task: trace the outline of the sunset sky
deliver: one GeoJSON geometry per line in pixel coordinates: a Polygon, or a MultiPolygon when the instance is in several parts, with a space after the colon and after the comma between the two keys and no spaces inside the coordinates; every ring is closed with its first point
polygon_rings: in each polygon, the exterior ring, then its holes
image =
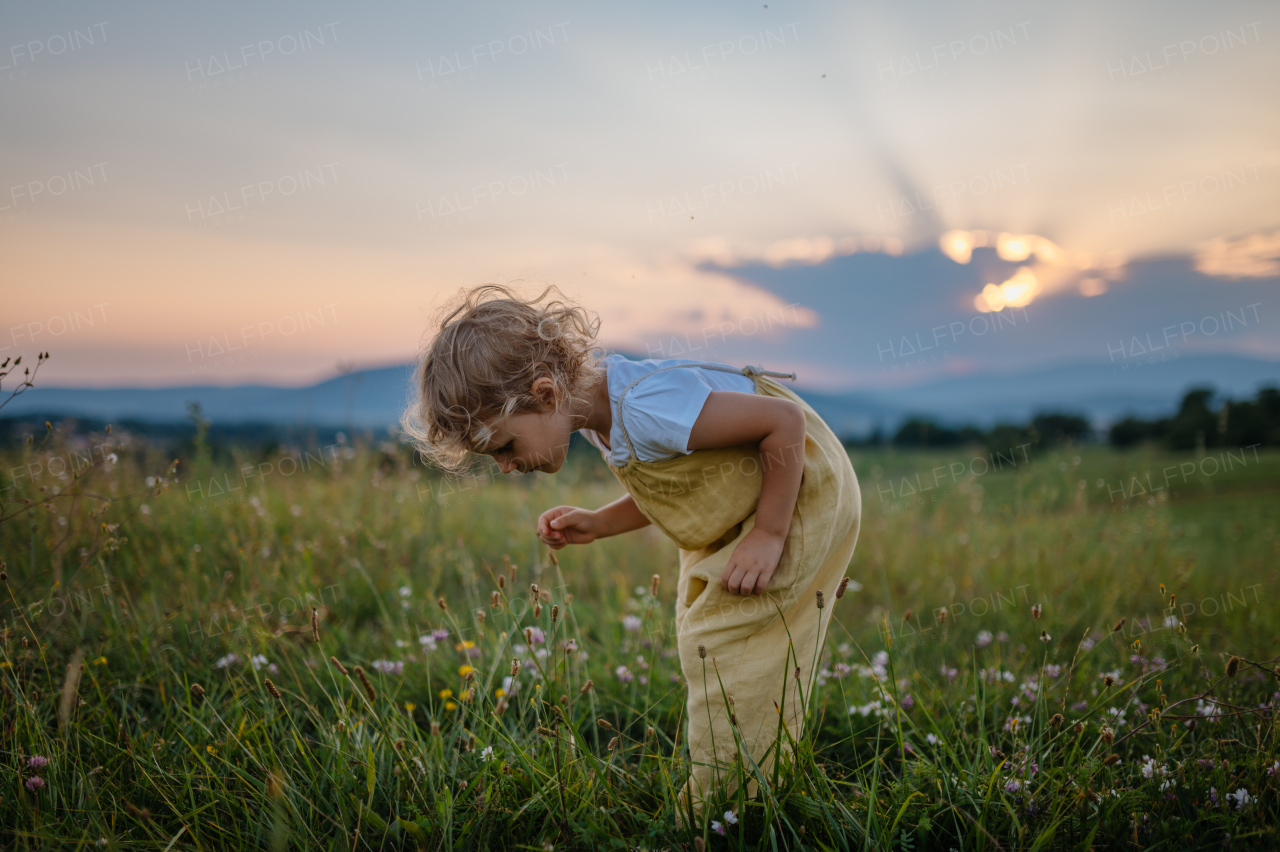
{"type": "Polygon", "coordinates": [[[939,4],[922,2],[717,4],[133,4],[17,2],[0,10],[0,356],[51,351],[42,386],[310,383],[352,368],[408,362],[422,341],[431,314],[458,288],[484,282],[553,283],[601,314],[603,344],[641,354],[710,357],[797,371],[811,387],[839,390],[967,372],[1114,359],[1115,348],[1173,333],[1184,350],[1280,360],[1280,37],[1274,3],[939,4]],[[925,363],[904,350],[930,341],[948,357],[925,363]]]}

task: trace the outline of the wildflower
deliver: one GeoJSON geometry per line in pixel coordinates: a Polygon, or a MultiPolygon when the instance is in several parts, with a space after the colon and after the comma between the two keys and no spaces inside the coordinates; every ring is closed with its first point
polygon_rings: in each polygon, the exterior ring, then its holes
{"type": "Polygon", "coordinates": [[[191,685],[190,691],[193,699],[193,703],[198,707],[203,701],[206,693],[203,687],[198,683],[191,685]]]}
{"type": "Polygon", "coordinates": [[[926,742],[932,745],[938,745],[943,741],[933,733],[928,733],[925,737],[926,742]]]}
{"type": "Polygon", "coordinates": [[[1225,671],[1226,677],[1233,678],[1238,672],[1241,661],[1240,657],[1233,655],[1228,659],[1225,671]]]}
{"type": "Polygon", "coordinates": [[[914,700],[910,694],[905,694],[900,702],[901,706],[904,710],[910,710],[914,705],[914,700]]]}
{"type": "Polygon", "coordinates": [[[712,821],[711,825],[711,829],[722,836],[726,834],[726,830],[723,824],[718,821],[712,821]]]}
{"type": "Polygon", "coordinates": [[[464,664],[458,668],[458,674],[464,677],[473,672],[475,670],[472,666],[464,664]]]}
{"type": "Polygon", "coordinates": [[[1252,798],[1245,788],[1239,788],[1233,793],[1227,795],[1228,800],[1234,798],[1237,803],[1237,810],[1241,810],[1252,801],[1252,798]]]}
{"type": "Polygon", "coordinates": [[[1114,675],[1107,674],[1103,676],[1104,686],[1109,687],[1113,686],[1115,683],[1115,679],[1114,675]]]}
{"type": "Polygon", "coordinates": [[[640,630],[643,621],[637,616],[629,614],[623,617],[622,622],[624,629],[630,632],[634,632],[640,630]]]}
{"type": "Polygon", "coordinates": [[[405,702],[403,706],[407,713],[412,714],[416,708],[416,704],[412,702],[405,702]]]}
{"type": "Polygon", "coordinates": [[[1057,678],[1061,673],[1061,665],[1049,664],[1045,668],[1045,675],[1051,678],[1057,678]]]}
{"type": "Polygon", "coordinates": [[[1047,643],[1051,641],[1051,636],[1046,630],[1042,630],[1040,637],[1040,641],[1043,643],[1047,643]]]}
{"type": "MultiPolygon", "coordinates": [[[[949,680],[953,680],[958,674],[958,670],[954,667],[948,667],[943,663],[939,671],[949,680]]],[[[841,664],[837,664],[837,671],[839,668],[841,664]]]]}
{"type": "Polygon", "coordinates": [[[499,604],[500,597],[499,596],[499,592],[495,590],[496,591],[491,592],[491,608],[497,608],[499,604]]]}
{"type": "Polygon", "coordinates": [[[545,642],[545,636],[542,630],[537,627],[527,627],[525,631],[526,640],[531,645],[541,644],[545,642]]]}
{"type": "Polygon", "coordinates": [[[1211,787],[1209,794],[1210,802],[1216,807],[1219,803],[1218,797],[1216,793],[1216,788],[1211,787]]]}
{"type": "Polygon", "coordinates": [[[486,746],[481,752],[481,759],[485,762],[490,762],[497,759],[492,746],[486,746]]]}
{"type": "Polygon", "coordinates": [[[38,769],[42,768],[48,764],[48,760],[46,757],[39,755],[34,755],[27,760],[29,768],[38,769]]]}
{"type": "Polygon", "coordinates": [[[218,751],[216,747],[212,745],[206,745],[206,752],[211,755],[217,755],[218,751]]]}
{"type": "Polygon", "coordinates": [[[1078,722],[1073,725],[1073,732],[1077,734],[1083,733],[1084,729],[1084,723],[1078,722]]]}
{"type": "Polygon", "coordinates": [[[338,669],[342,675],[346,676],[348,675],[348,671],[335,656],[331,656],[330,660],[338,669]]]}
{"type": "Polygon", "coordinates": [[[431,635],[430,633],[432,639],[437,642],[441,642],[447,640],[449,636],[449,630],[442,628],[437,628],[432,630],[431,635]]]}
{"type": "Polygon", "coordinates": [[[731,825],[735,825],[739,822],[737,815],[731,810],[724,812],[724,819],[726,824],[731,825]]]}
{"type": "Polygon", "coordinates": [[[1007,632],[1002,631],[997,634],[996,639],[999,642],[1006,642],[1009,640],[1009,636],[1007,632]]]}
{"type": "Polygon", "coordinates": [[[837,588],[835,595],[836,599],[841,599],[845,594],[851,580],[846,576],[841,581],[837,588]]]}
{"type": "Polygon", "coordinates": [[[1019,791],[1023,785],[1021,781],[1017,779],[1010,779],[1003,785],[1006,792],[1014,793],[1019,791]]]}
{"type": "Polygon", "coordinates": [[[258,654],[251,657],[250,661],[256,671],[269,663],[265,655],[258,654]]]}
{"type": "Polygon", "coordinates": [[[588,680],[580,689],[580,694],[584,695],[591,691],[593,684],[593,680],[588,680]]]}
{"type": "Polygon", "coordinates": [[[451,689],[447,688],[440,690],[438,694],[441,699],[446,699],[451,698],[454,694],[451,689]]]}
{"type": "Polygon", "coordinates": [[[616,676],[623,682],[629,682],[634,679],[634,675],[628,668],[626,665],[619,665],[615,671],[616,676]]]}
{"type": "Polygon", "coordinates": [[[1109,745],[1113,742],[1114,736],[1114,730],[1109,726],[1104,724],[1101,730],[1100,736],[1107,745],[1109,745]]]}
{"type": "Polygon", "coordinates": [[[399,675],[403,673],[404,661],[375,660],[370,665],[377,671],[384,674],[392,674],[399,675]]]}
{"type": "Polygon", "coordinates": [[[282,699],[281,694],[278,689],[270,679],[271,678],[264,678],[264,684],[269,694],[273,697],[279,700],[282,699]]]}
{"type": "Polygon", "coordinates": [[[982,630],[976,635],[975,643],[978,648],[983,648],[988,646],[991,642],[993,638],[992,634],[986,630],[982,630]]]}
{"type": "MultiPolygon", "coordinates": [[[[240,658],[234,653],[230,653],[218,659],[215,664],[217,668],[225,668],[240,661],[240,658]]],[[[105,658],[101,658],[105,663],[105,658]]]]}
{"type": "Polygon", "coordinates": [[[519,673],[521,666],[520,660],[517,658],[513,658],[511,668],[511,676],[512,678],[516,677],[519,673]]]}
{"type": "Polygon", "coordinates": [[[1040,619],[1042,614],[1042,605],[1038,603],[1032,607],[1031,612],[1034,619],[1040,619]]]}
{"type": "Polygon", "coordinates": [[[452,711],[456,709],[458,705],[455,702],[449,701],[444,704],[444,709],[447,711],[452,711]]]}
{"type": "Polygon", "coordinates": [[[370,702],[376,701],[377,697],[377,693],[362,667],[356,666],[354,670],[357,677],[359,679],[370,702]]]}
{"type": "Polygon", "coordinates": [[[34,792],[44,787],[46,782],[38,775],[33,775],[25,781],[25,785],[28,790],[34,792]]]}
{"type": "Polygon", "coordinates": [[[816,605],[819,610],[823,609],[825,606],[824,593],[820,590],[816,590],[816,605]]]}

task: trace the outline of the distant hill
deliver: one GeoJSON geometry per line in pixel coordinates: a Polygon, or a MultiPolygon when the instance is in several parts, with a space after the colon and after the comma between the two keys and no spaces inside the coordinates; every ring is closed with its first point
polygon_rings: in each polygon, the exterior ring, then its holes
{"type": "MultiPolygon", "coordinates": [[[[1049,410],[1077,412],[1101,427],[1126,414],[1153,416],[1171,412],[1188,387],[1210,384],[1221,393],[1239,398],[1253,395],[1261,384],[1280,384],[1280,363],[1224,355],[1183,357],[1169,362],[1123,370],[1108,363],[1079,364],[1011,374],[984,373],[890,390],[828,394],[798,390],[841,436],[862,436],[877,427],[889,432],[910,415],[923,415],[945,422],[988,426],[1000,420],[1025,421],[1035,413],[1049,410]]],[[[198,400],[207,418],[218,424],[257,422],[341,428],[385,428],[396,423],[410,395],[411,364],[355,372],[302,388],[264,386],[89,389],[35,387],[28,390],[3,409],[3,417],[76,416],[112,421],[127,418],[159,423],[185,421],[187,402],[198,400]]]]}

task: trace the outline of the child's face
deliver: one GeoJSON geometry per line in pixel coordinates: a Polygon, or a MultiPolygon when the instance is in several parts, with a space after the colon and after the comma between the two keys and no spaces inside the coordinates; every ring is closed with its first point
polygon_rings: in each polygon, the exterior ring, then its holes
{"type": "Polygon", "coordinates": [[[497,424],[484,452],[495,460],[504,474],[514,471],[521,473],[536,471],[555,473],[561,468],[565,460],[572,430],[571,418],[552,409],[541,412],[527,412],[516,414],[497,424]]]}

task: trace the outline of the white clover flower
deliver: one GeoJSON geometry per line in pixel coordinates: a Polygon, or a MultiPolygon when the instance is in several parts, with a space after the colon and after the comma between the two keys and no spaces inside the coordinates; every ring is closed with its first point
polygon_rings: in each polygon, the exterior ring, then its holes
{"type": "Polygon", "coordinates": [[[485,762],[489,762],[497,759],[492,746],[486,746],[481,753],[481,759],[485,762]]]}

